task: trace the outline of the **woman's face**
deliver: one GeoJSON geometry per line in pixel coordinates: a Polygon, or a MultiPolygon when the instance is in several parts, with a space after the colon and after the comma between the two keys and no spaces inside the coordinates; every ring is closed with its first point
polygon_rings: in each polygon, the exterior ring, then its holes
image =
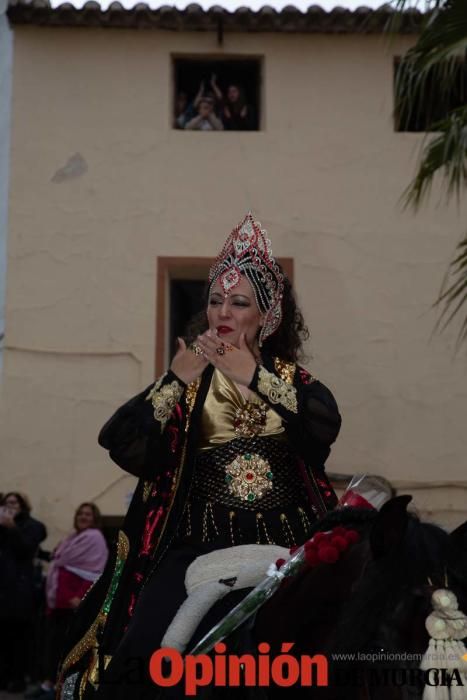
{"type": "Polygon", "coordinates": [[[240,92],[238,87],[234,85],[232,85],[228,87],[227,96],[228,100],[233,103],[238,101],[240,96],[240,92]]]}
{"type": "Polygon", "coordinates": [[[21,510],[21,505],[18,499],[14,494],[8,495],[3,504],[5,508],[9,510],[14,518],[21,510]]]}
{"type": "Polygon", "coordinates": [[[228,296],[225,295],[218,280],[212,285],[208,302],[207,314],[210,330],[217,330],[219,337],[239,348],[240,334],[244,332],[247,343],[252,348],[256,346],[256,339],[258,331],[263,322],[263,316],[259,310],[254,295],[253,290],[247,278],[242,275],[240,283],[234,288],[228,296]]]}
{"type": "Polygon", "coordinates": [[[205,118],[211,114],[213,110],[213,106],[210,102],[206,100],[207,101],[202,101],[199,105],[198,111],[199,115],[205,118]]]}
{"type": "Polygon", "coordinates": [[[94,515],[92,509],[88,506],[83,506],[78,510],[76,517],[76,530],[81,531],[94,526],[94,515]]]}

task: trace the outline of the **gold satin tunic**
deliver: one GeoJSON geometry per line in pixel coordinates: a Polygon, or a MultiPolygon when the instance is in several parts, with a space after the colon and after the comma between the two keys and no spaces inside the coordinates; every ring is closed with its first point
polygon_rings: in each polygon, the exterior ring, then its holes
{"type": "MultiPolygon", "coordinates": [[[[204,404],[201,421],[201,432],[198,444],[198,450],[206,450],[230,441],[237,437],[234,426],[234,422],[236,411],[245,407],[247,403],[259,405],[263,403],[257,395],[251,392],[250,399],[246,399],[237,386],[217,369],[215,369],[212,378],[208,393],[204,404]]],[[[261,431],[260,435],[272,437],[279,439],[285,439],[285,430],[280,416],[271,408],[267,406],[266,423],[261,431]]]]}
{"type": "Polygon", "coordinates": [[[280,416],[257,395],[251,391],[249,399],[245,398],[239,387],[215,368],[202,411],[198,440],[198,449],[190,491],[180,529],[180,536],[183,542],[196,543],[217,543],[219,547],[251,543],[264,544],[279,544],[288,548],[305,541],[315,516],[309,505],[302,478],[297,465],[297,457],[288,441],[284,425],[280,416]]]}

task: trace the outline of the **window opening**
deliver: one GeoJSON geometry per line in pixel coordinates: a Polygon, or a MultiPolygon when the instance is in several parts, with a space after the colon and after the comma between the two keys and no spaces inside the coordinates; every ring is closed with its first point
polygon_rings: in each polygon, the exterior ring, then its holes
{"type": "Polygon", "coordinates": [[[169,340],[170,354],[172,358],[176,351],[176,341],[177,337],[185,335],[189,323],[194,315],[199,313],[205,308],[204,299],[204,294],[206,283],[204,280],[180,279],[172,279],[170,282],[170,306],[169,329],[170,336],[169,340]]]}
{"type": "Polygon", "coordinates": [[[207,131],[259,131],[260,117],[260,98],[261,68],[260,59],[218,59],[208,58],[202,59],[174,58],[174,91],[173,128],[177,129],[207,131]]]}

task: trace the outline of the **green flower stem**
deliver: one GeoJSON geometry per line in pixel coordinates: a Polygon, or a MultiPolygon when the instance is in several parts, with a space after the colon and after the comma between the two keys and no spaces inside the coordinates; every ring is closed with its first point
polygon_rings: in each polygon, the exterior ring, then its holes
{"type": "Polygon", "coordinates": [[[261,607],[276,591],[280,586],[282,578],[296,575],[303,567],[305,559],[304,545],[296,550],[275,574],[269,575],[265,578],[236,606],[216,625],[201,639],[189,653],[191,655],[208,654],[216,644],[226,638],[261,607]]]}

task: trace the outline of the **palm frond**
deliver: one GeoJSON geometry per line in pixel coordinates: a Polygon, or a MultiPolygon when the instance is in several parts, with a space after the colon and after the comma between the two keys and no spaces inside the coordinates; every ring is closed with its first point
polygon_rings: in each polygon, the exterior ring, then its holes
{"type": "Polygon", "coordinates": [[[464,0],[446,0],[427,15],[427,21],[416,43],[415,52],[421,58],[425,56],[429,65],[438,61],[442,61],[454,54],[460,55],[465,49],[467,42],[467,14],[464,0]]]}
{"type": "Polygon", "coordinates": [[[467,74],[463,65],[458,59],[453,57],[435,65],[429,70],[421,69],[416,61],[411,61],[410,52],[396,66],[395,95],[395,116],[398,127],[403,130],[413,130],[416,123],[420,126],[414,130],[434,130],[434,122],[439,120],[454,107],[458,107],[467,102],[467,74]]]}
{"type": "Polygon", "coordinates": [[[403,24],[404,16],[410,13],[418,12],[422,14],[422,27],[426,22],[431,12],[443,4],[447,0],[391,0],[389,4],[393,10],[392,15],[386,26],[386,31],[390,34],[397,34],[400,30],[403,24]]]}
{"type": "MultiPolygon", "coordinates": [[[[442,285],[440,293],[433,307],[444,306],[435,327],[435,331],[442,332],[459,312],[467,301],[467,234],[458,245],[456,249],[457,253],[454,259],[450,264],[442,285]]],[[[457,342],[458,346],[467,339],[467,315],[462,322],[458,335],[457,342]]]]}
{"type": "MultiPolygon", "coordinates": [[[[439,173],[443,175],[447,200],[453,195],[459,198],[462,190],[467,186],[467,93],[466,67],[467,47],[467,21],[466,0],[392,0],[395,11],[395,21],[391,23],[390,30],[394,31],[402,15],[410,9],[417,9],[423,12],[421,31],[415,45],[404,56],[399,63],[395,84],[395,112],[400,124],[425,121],[427,127],[439,133],[425,141],[417,174],[403,195],[404,204],[417,209],[430,190],[435,176],[439,173]]],[[[440,292],[434,306],[441,309],[434,331],[443,331],[460,313],[467,304],[467,234],[457,247],[442,284],[440,292]]],[[[458,334],[457,345],[467,341],[467,316],[465,314],[458,334]]]]}
{"type": "MultiPolygon", "coordinates": [[[[435,113],[439,101],[448,103],[453,90],[457,93],[461,104],[467,102],[467,89],[465,59],[467,51],[467,13],[464,0],[440,0],[426,18],[424,25],[416,43],[405,55],[401,61],[397,72],[395,88],[396,98],[396,112],[404,122],[419,110],[422,104],[425,108],[431,104],[435,113]]],[[[395,0],[400,4],[407,4],[402,0],[395,0]]]]}
{"type": "Polygon", "coordinates": [[[430,191],[434,176],[439,172],[443,173],[447,199],[454,194],[459,200],[462,189],[467,185],[467,105],[454,111],[445,119],[437,123],[433,126],[439,133],[430,140],[423,150],[420,164],[416,176],[402,195],[402,200],[404,207],[418,208],[424,198],[430,191]]]}

